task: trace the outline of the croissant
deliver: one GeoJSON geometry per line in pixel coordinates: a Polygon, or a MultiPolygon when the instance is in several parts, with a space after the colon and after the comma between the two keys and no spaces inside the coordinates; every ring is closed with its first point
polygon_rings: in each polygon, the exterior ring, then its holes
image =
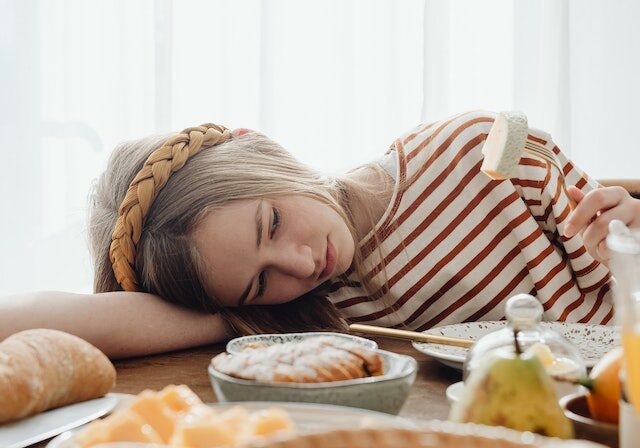
{"type": "Polygon", "coordinates": [[[17,333],[0,342],[0,423],[15,420],[36,414],[46,410],[102,396],[114,387],[116,374],[114,366],[102,352],[81,338],[60,331],[45,329],[35,329],[17,333]]]}
{"type": "Polygon", "coordinates": [[[286,382],[309,383],[346,380],[384,374],[384,367],[382,358],[378,353],[359,344],[335,337],[321,336],[306,339],[300,342],[291,342],[275,344],[265,347],[254,347],[237,354],[222,353],[212,359],[213,367],[223,373],[237,378],[269,382],[286,382]]]}

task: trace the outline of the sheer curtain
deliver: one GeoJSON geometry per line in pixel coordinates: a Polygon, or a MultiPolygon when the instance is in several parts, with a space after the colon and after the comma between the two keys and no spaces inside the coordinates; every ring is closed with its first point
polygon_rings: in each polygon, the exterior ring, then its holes
{"type": "Polygon", "coordinates": [[[640,91],[637,81],[640,70],[640,28],[635,25],[640,16],[640,3],[633,0],[606,1],[602,0],[484,0],[480,2],[471,0],[426,0],[424,11],[424,69],[423,114],[425,121],[466,109],[521,110],[527,113],[530,125],[549,131],[556,142],[583,169],[595,178],[640,178],[640,146],[633,137],[639,117],[640,91]]]}
{"type": "Polygon", "coordinates": [[[4,167],[0,180],[0,294],[43,289],[90,292],[92,272],[86,247],[85,214],[90,182],[102,171],[112,148],[120,141],[212,121],[235,127],[256,128],[275,139],[305,162],[327,172],[339,172],[380,156],[398,134],[420,123],[467,109],[526,110],[532,125],[548,130],[584,169],[597,177],[639,177],[640,152],[631,136],[640,91],[635,83],[640,63],[637,49],[640,35],[635,24],[640,8],[633,0],[606,1],[529,0],[457,1],[431,0],[307,0],[216,0],[140,0],[0,0],[0,134],[4,167]]]}
{"type": "Polygon", "coordinates": [[[85,230],[87,196],[92,180],[103,170],[110,151],[120,141],[208,122],[258,129],[275,139],[305,162],[328,172],[340,172],[381,155],[398,134],[420,122],[422,71],[422,0],[397,2],[360,0],[284,1],[224,1],[0,0],[0,132],[4,169],[0,179],[1,195],[0,246],[0,294],[43,289],[90,292],[92,275],[85,230]]]}

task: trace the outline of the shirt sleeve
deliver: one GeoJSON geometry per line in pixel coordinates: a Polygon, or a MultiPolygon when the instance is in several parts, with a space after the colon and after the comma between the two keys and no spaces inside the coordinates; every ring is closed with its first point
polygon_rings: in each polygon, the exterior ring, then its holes
{"type": "Polygon", "coordinates": [[[607,284],[610,279],[609,269],[597,261],[587,252],[580,234],[567,239],[563,234],[564,225],[571,211],[571,204],[566,191],[567,186],[574,185],[585,193],[601,186],[572,163],[563,153],[548,134],[534,128],[529,128],[528,140],[544,147],[555,154],[559,168],[538,156],[524,152],[519,164],[517,178],[511,180],[534,217],[549,240],[569,263],[575,274],[576,281],[580,289],[587,290],[607,284]]]}

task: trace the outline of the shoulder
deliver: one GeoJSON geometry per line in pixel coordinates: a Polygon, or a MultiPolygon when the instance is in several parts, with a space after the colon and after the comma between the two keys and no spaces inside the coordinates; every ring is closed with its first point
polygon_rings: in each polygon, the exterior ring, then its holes
{"type": "Polygon", "coordinates": [[[478,153],[482,143],[486,138],[498,113],[482,110],[475,110],[457,114],[440,120],[424,123],[405,133],[395,140],[391,148],[397,151],[401,160],[406,157],[407,161],[415,160],[419,163],[433,157],[439,157],[445,153],[444,159],[456,158],[459,151],[466,152],[469,148],[478,153]]]}
{"type": "Polygon", "coordinates": [[[497,114],[496,112],[481,110],[476,110],[459,113],[446,118],[435,121],[427,121],[406,132],[396,140],[396,145],[401,144],[410,150],[416,147],[421,147],[432,142],[445,142],[450,141],[459,137],[464,138],[471,136],[485,135],[489,132],[497,114]]]}

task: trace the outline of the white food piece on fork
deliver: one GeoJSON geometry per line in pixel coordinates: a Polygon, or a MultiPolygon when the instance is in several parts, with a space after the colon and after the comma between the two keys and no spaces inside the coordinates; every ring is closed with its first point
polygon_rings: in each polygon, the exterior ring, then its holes
{"type": "Polygon", "coordinates": [[[482,151],[484,159],[480,170],[493,179],[498,180],[502,180],[511,178],[515,176],[517,171],[517,167],[528,135],[528,123],[526,115],[521,112],[514,111],[510,112],[502,112],[498,114],[483,146],[482,151]]]}
{"type": "Polygon", "coordinates": [[[547,344],[537,342],[526,350],[525,354],[529,354],[538,357],[548,374],[553,375],[565,374],[577,371],[579,367],[576,363],[569,359],[565,358],[556,358],[547,344]]]}
{"type": "Polygon", "coordinates": [[[541,362],[545,368],[549,366],[555,362],[555,358],[548,345],[538,342],[537,342],[524,352],[529,355],[533,355],[537,357],[541,362]]]}

